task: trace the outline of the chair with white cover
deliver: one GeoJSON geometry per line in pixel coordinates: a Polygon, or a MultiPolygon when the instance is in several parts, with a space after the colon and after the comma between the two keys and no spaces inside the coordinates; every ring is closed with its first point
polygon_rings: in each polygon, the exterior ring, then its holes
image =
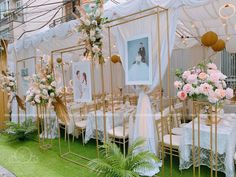
{"type": "Polygon", "coordinates": [[[73,118],[74,124],[74,133],[73,140],[74,142],[74,137],[77,132],[79,137],[80,134],[82,136],[82,140],[83,146],[85,142],[84,139],[84,135],[86,128],[87,109],[87,107],[85,106],[80,106],[82,107],[77,108],[79,107],[71,107],[71,113],[73,118]]]}
{"type": "MultiPolygon", "coordinates": [[[[112,127],[112,129],[108,130],[108,136],[111,141],[123,146],[123,152],[125,156],[126,148],[126,143],[128,143],[129,139],[129,123],[125,116],[123,116],[122,119],[122,125],[116,126],[117,127],[112,127]]],[[[129,117],[129,119],[133,119],[134,114],[130,114],[129,117]]]]}
{"type": "Polygon", "coordinates": [[[175,127],[172,130],[172,134],[179,135],[183,134],[182,133],[182,128],[185,124],[186,125],[184,117],[185,115],[185,107],[183,102],[178,102],[180,103],[177,103],[173,105],[174,111],[173,117],[174,119],[174,123],[175,127]],[[185,123],[182,123],[182,119],[183,121],[185,123]]]}
{"type": "MultiPolygon", "coordinates": [[[[163,145],[164,149],[164,153],[166,154],[170,154],[170,150],[172,149],[172,154],[175,156],[179,157],[179,149],[178,151],[180,144],[181,136],[168,134],[164,132],[166,131],[163,130],[168,129],[165,127],[168,127],[166,119],[167,121],[168,117],[172,115],[169,115],[167,117],[165,117],[163,115],[162,119],[159,119],[155,121],[156,123],[157,134],[158,136],[159,147],[163,145]]],[[[159,149],[161,149],[160,147],[159,149]]]]}

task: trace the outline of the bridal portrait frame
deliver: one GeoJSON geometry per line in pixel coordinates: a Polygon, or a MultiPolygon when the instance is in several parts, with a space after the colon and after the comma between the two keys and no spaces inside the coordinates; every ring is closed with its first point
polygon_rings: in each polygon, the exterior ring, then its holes
{"type": "Polygon", "coordinates": [[[92,100],[91,74],[91,67],[90,62],[86,61],[82,61],[78,62],[74,62],[73,65],[72,72],[73,81],[74,97],[74,101],[77,102],[91,102],[92,100]]]}
{"type": "Polygon", "coordinates": [[[151,48],[151,39],[149,35],[141,35],[130,38],[126,42],[126,49],[125,54],[126,52],[125,68],[126,72],[125,73],[125,77],[126,85],[151,85],[152,83],[152,60],[151,55],[152,57],[151,48]]]}

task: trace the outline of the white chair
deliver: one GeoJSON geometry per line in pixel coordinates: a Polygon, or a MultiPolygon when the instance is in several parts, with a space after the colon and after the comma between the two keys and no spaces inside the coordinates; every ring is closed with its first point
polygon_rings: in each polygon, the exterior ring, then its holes
{"type": "Polygon", "coordinates": [[[164,153],[169,154],[170,154],[170,150],[172,147],[172,154],[175,156],[179,157],[179,148],[181,137],[182,136],[175,135],[165,134],[165,131],[163,130],[167,129],[164,127],[168,126],[166,121],[169,115],[166,117],[164,117],[161,119],[156,120],[157,135],[158,135],[159,146],[163,146],[162,145],[163,142],[164,149],[164,153]],[[162,136],[163,133],[163,138],[162,136]]]}
{"type": "Polygon", "coordinates": [[[81,106],[83,107],[72,107],[71,110],[72,115],[74,123],[74,131],[73,140],[74,142],[74,138],[76,130],[78,131],[78,136],[81,135],[82,137],[82,142],[84,146],[85,142],[84,139],[84,135],[86,128],[86,124],[87,112],[88,108],[85,106],[81,106]]]}

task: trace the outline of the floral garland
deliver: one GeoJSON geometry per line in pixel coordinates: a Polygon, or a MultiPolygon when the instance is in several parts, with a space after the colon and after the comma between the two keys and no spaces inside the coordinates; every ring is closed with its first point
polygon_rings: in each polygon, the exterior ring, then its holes
{"type": "Polygon", "coordinates": [[[85,12],[84,8],[78,7],[77,7],[80,14],[79,21],[80,19],[80,24],[78,28],[78,31],[80,34],[79,42],[84,42],[86,47],[86,50],[85,55],[87,56],[91,56],[91,58],[95,61],[99,60],[99,63],[104,63],[104,59],[102,51],[103,43],[102,41],[103,37],[102,31],[103,29],[103,25],[106,21],[106,19],[102,18],[103,12],[102,5],[99,0],[97,2],[90,5],[89,8],[90,13],[85,12]]]}
{"type": "Polygon", "coordinates": [[[217,69],[217,67],[214,63],[210,62],[206,64],[204,63],[198,64],[197,66],[183,72],[180,69],[176,70],[176,75],[179,79],[180,80],[174,82],[174,86],[178,91],[177,96],[180,100],[184,101],[188,98],[195,100],[201,100],[208,101],[213,104],[219,104],[223,102],[223,100],[228,99],[232,99],[233,95],[233,91],[231,88],[227,88],[225,80],[227,77],[217,69]]]}
{"type": "Polygon", "coordinates": [[[57,84],[53,75],[50,71],[48,67],[45,69],[41,69],[41,70],[38,74],[34,74],[30,79],[31,83],[29,89],[26,94],[27,94],[26,98],[26,102],[28,102],[32,105],[44,105],[48,104],[51,105],[57,95],[56,86],[57,84]]]}
{"type": "Polygon", "coordinates": [[[3,72],[0,76],[0,88],[5,91],[9,93],[7,94],[15,93],[16,91],[16,79],[14,73],[9,72],[7,71],[8,72],[3,72]]]}

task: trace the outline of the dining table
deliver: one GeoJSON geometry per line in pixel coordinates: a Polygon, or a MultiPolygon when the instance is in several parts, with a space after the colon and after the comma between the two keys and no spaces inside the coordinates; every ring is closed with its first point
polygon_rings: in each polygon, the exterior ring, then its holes
{"type": "Polygon", "coordinates": [[[225,114],[225,113],[219,116],[220,120],[217,125],[217,130],[215,124],[209,125],[207,122],[207,117],[201,116],[186,124],[183,128],[181,138],[179,149],[180,156],[180,160],[179,169],[181,170],[190,168],[194,164],[196,166],[203,165],[207,166],[211,169],[211,156],[212,158],[212,166],[215,171],[216,167],[217,167],[217,171],[220,171],[226,174],[226,177],[235,177],[235,173],[234,156],[236,145],[236,114],[225,114]],[[217,166],[215,160],[216,154],[218,155],[217,166]],[[194,131],[193,130],[193,122],[194,120],[194,131]],[[217,138],[215,138],[215,133],[217,134],[217,138]],[[195,140],[193,142],[193,136],[195,140]],[[200,154],[197,153],[200,152],[200,154]]]}

